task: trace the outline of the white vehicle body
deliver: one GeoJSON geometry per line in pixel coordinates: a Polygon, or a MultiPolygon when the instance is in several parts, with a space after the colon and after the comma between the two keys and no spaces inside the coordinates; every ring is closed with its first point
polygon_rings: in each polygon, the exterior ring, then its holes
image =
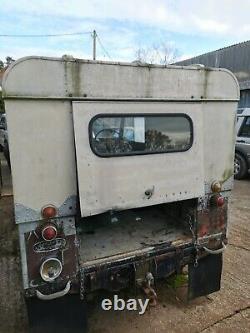
{"type": "Polygon", "coordinates": [[[229,71],[218,69],[209,70],[197,67],[182,67],[138,66],[130,64],[97,63],[89,61],[63,60],[34,57],[22,59],[15,63],[6,74],[3,81],[4,95],[9,98],[5,100],[9,131],[13,181],[17,222],[24,222],[25,210],[30,212],[29,220],[39,220],[41,208],[49,203],[62,208],[67,200],[77,196],[77,184],[74,145],[74,132],[76,139],[79,185],[82,215],[87,215],[114,208],[123,209],[129,206],[144,206],[143,192],[155,184],[155,194],[152,198],[152,204],[201,196],[205,194],[205,185],[216,179],[223,182],[232,174],[234,128],[231,124],[231,120],[234,116],[238,98],[238,86],[236,80],[229,71]],[[176,155],[141,156],[136,161],[134,157],[123,159],[114,159],[111,166],[120,170],[115,176],[110,167],[111,159],[99,159],[92,153],[85,137],[81,137],[92,116],[101,112],[113,113],[130,112],[177,112],[180,110],[194,118],[195,141],[192,147],[183,157],[176,155]],[[133,169],[128,178],[124,178],[124,167],[133,169]],[[181,182],[177,182],[185,167],[185,176],[181,182]],[[108,187],[109,196],[101,200],[108,187]],[[137,177],[139,186],[131,187],[137,177]],[[90,173],[89,177],[84,177],[87,167],[90,173]],[[159,175],[158,185],[154,179],[155,174],[159,175]],[[220,152],[220,163],[218,163],[217,152],[220,152]],[[124,204],[122,199],[118,199],[119,195],[126,199],[124,204]],[[81,145],[77,140],[86,140],[81,145]],[[164,163],[171,166],[163,169],[164,163]],[[20,147],[25,148],[20,155],[20,147]],[[152,171],[150,176],[148,170],[152,171]]]}
{"type": "MultiPolygon", "coordinates": [[[[221,252],[226,241],[227,201],[232,188],[236,113],[239,91],[237,80],[229,70],[206,68],[200,66],[178,67],[90,61],[65,57],[61,58],[27,57],[17,61],[6,71],[3,81],[3,89],[8,124],[10,155],[11,159],[16,221],[19,225],[24,287],[27,296],[48,297],[57,297],[59,292],[61,296],[70,290],[70,283],[81,286],[80,291],[86,290],[85,282],[90,280],[91,290],[110,286],[116,279],[117,269],[135,269],[127,277],[135,276],[137,282],[143,278],[130,262],[144,258],[147,264],[146,271],[165,254],[178,249],[183,252],[182,265],[193,262],[199,260],[200,274],[190,266],[190,298],[220,289],[221,256],[209,256],[209,265],[203,264],[204,252],[214,251],[221,252]],[[45,265],[43,260],[54,253],[54,262],[58,267],[56,280],[63,291],[59,291],[53,296],[52,283],[45,283],[42,270],[45,265]],[[175,205],[175,213],[183,220],[171,235],[160,231],[168,219],[162,212],[156,217],[161,206],[169,212],[175,205]],[[52,222],[60,236],[56,244],[39,239],[40,229],[52,222]],[[211,273],[207,272],[208,284],[215,279],[217,284],[201,290],[196,290],[196,282],[208,267],[219,267],[211,273]],[[146,129],[153,122],[166,127],[159,137],[156,130],[146,129]],[[166,128],[171,122],[177,126],[181,122],[188,128],[180,132],[166,128]],[[192,233],[187,237],[179,228],[187,219],[192,233]],[[43,207],[48,206],[57,213],[53,218],[44,217],[43,207]],[[108,220],[108,227],[94,228],[103,219],[108,220]],[[107,268],[112,276],[107,280],[102,274],[107,268]],[[157,147],[155,151],[150,150],[154,143],[157,147]],[[108,122],[112,123],[108,129],[104,125],[108,122]],[[60,251],[63,246],[63,259],[60,251]],[[92,229],[85,229],[90,225],[92,229]]],[[[156,264],[155,277],[161,275],[156,264]]],[[[167,258],[166,267],[171,267],[170,263],[167,258]]]]}

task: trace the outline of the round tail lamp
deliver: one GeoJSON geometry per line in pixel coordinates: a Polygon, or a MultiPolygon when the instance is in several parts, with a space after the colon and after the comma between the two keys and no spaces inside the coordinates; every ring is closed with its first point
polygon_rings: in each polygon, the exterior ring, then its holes
{"type": "Polygon", "coordinates": [[[47,282],[52,282],[61,274],[62,270],[62,264],[60,260],[56,258],[49,258],[43,262],[40,268],[40,274],[43,280],[47,282]]]}
{"type": "Polygon", "coordinates": [[[41,233],[42,237],[45,241],[49,241],[55,239],[57,235],[57,228],[54,226],[56,225],[48,224],[46,225],[42,228],[42,229],[41,233]]]}
{"type": "Polygon", "coordinates": [[[222,207],[224,205],[225,201],[224,197],[220,195],[216,195],[212,196],[210,200],[210,204],[213,206],[222,207]]]}
{"type": "Polygon", "coordinates": [[[224,205],[225,201],[223,196],[218,196],[216,200],[217,205],[218,207],[222,207],[224,205]]]}
{"type": "Polygon", "coordinates": [[[212,192],[218,193],[221,192],[222,187],[220,182],[219,181],[215,181],[211,184],[211,188],[212,192]]]}
{"type": "Polygon", "coordinates": [[[46,205],[48,206],[43,207],[41,211],[42,217],[45,219],[49,219],[55,217],[57,214],[57,208],[55,206],[51,205],[46,205]]]}

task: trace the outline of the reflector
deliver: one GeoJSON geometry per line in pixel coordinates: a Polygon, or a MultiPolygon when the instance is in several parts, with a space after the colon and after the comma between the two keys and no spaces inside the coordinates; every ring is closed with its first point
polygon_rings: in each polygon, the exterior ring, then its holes
{"type": "Polygon", "coordinates": [[[46,205],[48,206],[43,207],[41,212],[44,219],[47,219],[55,217],[57,214],[57,208],[55,206],[51,205],[46,205]]]}
{"type": "Polygon", "coordinates": [[[43,239],[47,241],[55,239],[57,235],[57,230],[55,226],[51,224],[49,224],[44,227],[43,227],[42,231],[42,235],[43,239]]]}
{"type": "Polygon", "coordinates": [[[222,196],[218,194],[214,195],[210,198],[210,204],[213,206],[221,207],[223,206],[225,201],[223,196],[222,196]]]}
{"type": "Polygon", "coordinates": [[[220,207],[224,205],[224,197],[222,196],[217,197],[217,201],[216,199],[217,203],[217,206],[220,207]]]}
{"type": "Polygon", "coordinates": [[[61,274],[62,270],[62,264],[59,259],[55,258],[49,258],[43,262],[40,268],[40,274],[43,280],[47,282],[51,282],[53,281],[61,274]]]}

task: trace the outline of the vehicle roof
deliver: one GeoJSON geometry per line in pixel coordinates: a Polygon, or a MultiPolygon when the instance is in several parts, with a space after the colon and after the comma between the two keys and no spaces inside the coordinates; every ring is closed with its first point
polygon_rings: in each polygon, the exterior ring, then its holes
{"type": "Polygon", "coordinates": [[[160,100],[164,99],[201,101],[210,100],[232,100],[234,101],[239,99],[239,85],[234,75],[226,69],[218,68],[210,68],[197,65],[189,66],[164,66],[136,63],[128,63],[93,61],[81,59],[77,59],[67,56],[60,58],[38,57],[33,56],[22,58],[13,63],[7,70],[4,75],[3,82],[3,94],[4,98],[34,98],[57,99],[74,99],[78,100],[97,99],[155,99],[160,100]]]}

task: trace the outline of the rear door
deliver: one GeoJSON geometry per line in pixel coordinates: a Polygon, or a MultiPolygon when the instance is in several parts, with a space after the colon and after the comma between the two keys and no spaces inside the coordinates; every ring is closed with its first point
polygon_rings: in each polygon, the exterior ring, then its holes
{"type": "Polygon", "coordinates": [[[92,101],[90,102],[73,102],[73,114],[76,150],[80,203],[82,216],[88,216],[98,214],[106,211],[119,210],[146,206],[198,197],[204,195],[202,124],[201,104],[150,102],[114,102],[92,101]]]}

